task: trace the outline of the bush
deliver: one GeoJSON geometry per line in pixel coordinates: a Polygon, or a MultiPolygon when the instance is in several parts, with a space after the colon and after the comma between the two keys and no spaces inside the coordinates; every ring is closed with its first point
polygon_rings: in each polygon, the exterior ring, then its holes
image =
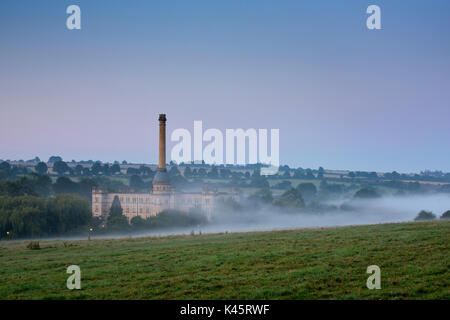
{"type": "Polygon", "coordinates": [[[33,250],[40,250],[40,246],[39,241],[31,241],[27,246],[28,249],[33,250]]]}
{"type": "Polygon", "coordinates": [[[179,227],[185,227],[202,225],[207,221],[206,217],[203,213],[199,212],[191,211],[187,213],[181,211],[170,209],[166,209],[154,217],[150,217],[146,219],[150,228],[155,229],[159,229],[179,227]]]}
{"type": "Polygon", "coordinates": [[[128,218],[123,215],[120,215],[116,216],[108,217],[107,228],[110,231],[119,232],[124,231],[128,231],[130,226],[128,220],[128,218]]]}
{"type": "Polygon", "coordinates": [[[427,221],[436,219],[436,217],[431,211],[427,211],[424,210],[420,211],[416,218],[413,220],[418,221],[427,221]]]}
{"type": "Polygon", "coordinates": [[[63,244],[64,248],[68,248],[76,245],[74,245],[74,244],[67,241],[63,241],[63,244]]]}

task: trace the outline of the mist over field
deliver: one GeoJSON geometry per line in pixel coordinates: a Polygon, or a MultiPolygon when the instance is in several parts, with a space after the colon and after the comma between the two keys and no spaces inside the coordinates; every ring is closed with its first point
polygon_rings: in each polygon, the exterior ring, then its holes
{"type": "Polygon", "coordinates": [[[360,225],[403,222],[411,222],[421,210],[433,211],[438,217],[444,212],[450,209],[450,194],[434,194],[432,195],[400,196],[386,196],[378,199],[356,200],[351,200],[351,210],[340,209],[341,205],[348,203],[348,200],[329,201],[329,206],[335,209],[317,212],[306,209],[296,212],[288,212],[282,209],[272,207],[259,210],[232,213],[215,211],[211,223],[195,227],[188,227],[172,229],[154,230],[147,232],[111,234],[93,238],[116,238],[144,236],[159,236],[181,234],[204,233],[240,232],[263,231],[286,229],[328,227],[352,225],[360,225]]]}

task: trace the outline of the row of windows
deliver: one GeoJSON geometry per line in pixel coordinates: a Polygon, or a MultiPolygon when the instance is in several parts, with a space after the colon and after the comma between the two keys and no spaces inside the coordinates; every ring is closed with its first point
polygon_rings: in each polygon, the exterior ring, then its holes
{"type": "MultiPolygon", "coordinates": [[[[126,207],[126,210],[125,208],[124,213],[137,213],[137,209],[132,207],[130,211],[130,207],[126,207]]],[[[145,213],[149,214],[150,212],[150,208],[148,207],[145,208],[145,213]]],[[[144,208],[139,208],[139,213],[144,213],[144,208]]],[[[95,212],[99,212],[99,207],[97,206],[95,206],[95,212]]]]}
{"type": "MultiPolygon", "coordinates": [[[[125,212],[123,213],[137,213],[137,212],[136,208],[130,208],[132,209],[131,211],[129,207],[127,207],[125,212]]],[[[149,214],[150,212],[150,208],[146,207],[148,208],[145,208],[145,213],[149,214]]],[[[139,213],[144,213],[144,208],[139,208],[139,213]]]]}
{"type": "MultiPolygon", "coordinates": [[[[200,199],[193,199],[189,198],[187,199],[183,199],[178,201],[178,203],[185,204],[191,204],[195,203],[193,204],[198,205],[200,204],[200,199]]],[[[205,202],[205,204],[209,205],[210,203],[210,199],[206,199],[205,202]]]]}
{"type": "MultiPolygon", "coordinates": [[[[148,198],[125,198],[121,197],[120,200],[121,203],[131,203],[136,204],[134,203],[147,204],[164,204],[162,203],[168,204],[170,200],[166,199],[162,201],[158,198],[154,199],[148,198]]],[[[189,199],[180,200],[181,203],[190,204],[195,203],[197,206],[200,202],[200,199],[195,199],[187,198],[189,199]]],[[[210,203],[210,199],[206,199],[204,203],[209,204],[210,203]]]]}
{"type": "MultiPolygon", "coordinates": [[[[169,201],[167,199],[163,201],[160,200],[162,199],[157,198],[153,200],[155,201],[150,201],[153,199],[145,199],[146,201],[144,202],[148,204],[152,204],[159,205],[164,204],[168,205],[169,203],[169,201]]],[[[187,198],[189,199],[180,200],[179,203],[186,204],[190,204],[194,203],[197,207],[200,203],[200,201],[199,199],[195,199],[192,201],[193,199],[187,198]]],[[[206,206],[210,204],[210,199],[206,199],[205,202],[206,206]]],[[[95,212],[97,212],[99,211],[99,207],[97,206],[95,206],[95,212]]],[[[144,203],[143,199],[138,199],[140,200],[139,203],[144,203]]],[[[127,207],[127,211],[129,211],[129,207],[127,207]]],[[[136,198],[133,198],[133,200],[136,200],[136,198]]],[[[133,203],[136,203],[136,201],[133,201],[133,203]]],[[[129,200],[129,198],[126,199],[129,200]]]]}
{"type": "Polygon", "coordinates": [[[128,198],[120,197],[119,199],[121,203],[131,203],[136,204],[134,203],[147,204],[156,204],[167,203],[169,202],[168,199],[161,201],[161,199],[157,198],[156,199],[150,198],[128,198]]]}
{"type": "MultiPolygon", "coordinates": [[[[156,199],[146,198],[128,198],[120,197],[119,199],[121,203],[133,203],[133,204],[137,203],[144,204],[161,204],[163,203],[168,204],[168,200],[161,201],[161,199],[157,198],[156,199]]],[[[195,199],[192,201],[193,199],[189,198],[187,199],[181,200],[181,203],[190,204],[194,202],[195,204],[199,204],[200,203],[200,199],[195,199]]],[[[99,199],[96,197],[94,201],[95,203],[99,203],[99,199]]],[[[205,201],[207,205],[208,204],[210,203],[210,199],[206,199],[205,201]]]]}
{"type": "MultiPolygon", "coordinates": [[[[155,200],[155,199],[147,198],[141,198],[119,197],[119,199],[122,204],[125,203],[139,203],[143,204],[146,203],[150,203],[154,204],[157,203],[161,203],[160,199],[158,198],[157,197],[155,202],[151,200],[155,200]]],[[[100,202],[98,197],[95,197],[94,200],[95,203],[99,203],[100,202]]],[[[165,203],[168,203],[168,200],[165,200],[165,203]]]]}
{"type": "MultiPolygon", "coordinates": [[[[126,211],[123,213],[137,213],[137,212],[139,209],[139,213],[144,213],[144,211],[145,209],[145,213],[150,213],[150,209],[149,207],[143,208],[142,207],[138,209],[136,207],[131,207],[131,209],[130,211],[130,207],[127,206],[124,211],[126,211]]],[[[95,206],[95,212],[98,213],[99,211],[99,207],[97,206],[95,206]]],[[[199,204],[196,198],[195,205],[196,208],[197,206],[198,208],[199,204]]],[[[206,203],[208,206],[209,202],[209,199],[206,199],[206,203]]],[[[183,203],[187,203],[187,200],[183,203]]],[[[192,199],[187,199],[189,200],[191,200],[192,199]]],[[[191,203],[191,201],[188,202],[191,203]]],[[[168,204],[168,202],[165,203],[168,204]]]]}

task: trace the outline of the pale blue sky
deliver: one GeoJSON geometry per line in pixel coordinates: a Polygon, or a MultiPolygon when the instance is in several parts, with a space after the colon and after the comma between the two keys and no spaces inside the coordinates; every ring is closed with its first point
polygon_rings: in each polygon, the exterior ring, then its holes
{"type": "Polygon", "coordinates": [[[37,155],[44,159],[56,153],[65,159],[114,161],[157,162],[157,119],[159,113],[167,113],[169,134],[175,128],[192,129],[194,120],[203,120],[205,128],[280,128],[280,161],[287,165],[318,168],[412,172],[427,169],[450,171],[450,103],[450,1],[265,1],[210,0],[146,1],[21,1],[1,0],[0,6],[0,159],[29,159],[37,155]],[[378,4],[382,11],[382,30],[370,31],[365,27],[366,9],[369,4],[378,4]],[[65,8],[71,4],[78,4],[82,11],[82,30],[67,31],[65,8]]]}

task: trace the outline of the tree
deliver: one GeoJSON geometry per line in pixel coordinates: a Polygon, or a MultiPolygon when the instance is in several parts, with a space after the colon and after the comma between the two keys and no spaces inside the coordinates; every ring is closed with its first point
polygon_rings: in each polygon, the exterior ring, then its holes
{"type": "Polygon", "coordinates": [[[142,165],[141,165],[139,169],[140,173],[145,176],[153,177],[154,174],[150,167],[142,165]]]}
{"type": "Polygon", "coordinates": [[[53,171],[57,172],[59,175],[63,175],[65,172],[69,171],[69,168],[67,164],[63,161],[58,161],[53,164],[53,171]]]}
{"type": "Polygon", "coordinates": [[[301,179],[305,177],[305,174],[303,169],[301,168],[297,168],[294,172],[293,178],[296,179],[301,179]]]}
{"type": "Polygon", "coordinates": [[[441,215],[440,219],[450,219],[450,210],[449,210],[445,212],[441,215]]]}
{"type": "Polygon", "coordinates": [[[104,175],[109,175],[110,173],[110,169],[109,164],[105,163],[107,164],[104,164],[101,171],[102,171],[104,175]]]}
{"type": "Polygon", "coordinates": [[[59,161],[60,161],[64,160],[59,156],[51,156],[48,161],[48,163],[55,163],[59,161]]]}
{"type": "Polygon", "coordinates": [[[169,176],[172,177],[179,175],[181,175],[181,174],[177,166],[172,166],[170,170],[169,171],[169,176]]]}
{"type": "Polygon", "coordinates": [[[84,176],[92,176],[92,174],[91,170],[87,167],[83,167],[82,174],[84,176]]]}
{"type": "Polygon", "coordinates": [[[7,231],[11,233],[13,238],[30,237],[36,237],[54,235],[77,231],[81,227],[85,227],[92,217],[91,209],[88,201],[74,195],[56,195],[58,196],[46,199],[30,196],[22,196],[18,197],[0,196],[0,238],[5,236],[7,231]]]}
{"type": "Polygon", "coordinates": [[[266,176],[261,176],[259,171],[257,170],[256,169],[251,177],[251,179],[250,186],[254,187],[265,188],[269,188],[270,186],[269,182],[267,180],[266,176]]]}
{"type": "Polygon", "coordinates": [[[323,179],[324,175],[324,169],[323,167],[319,167],[318,172],[317,178],[319,179],[323,179]]]}
{"type": "Polygon", "coordinates": [[[188,186],[188,180],[184,177],[181,175],[177,175],[175,176],[170,178],[170,180],[171,186],[178,190],[182,190],[188,186]]]}
{"type": "Polygon", "coordinates": [[[42,161],[40,159],[37,155],[34,159],[26,161],[29,162],[36,163],[36,164],[42,161]]]}
{"type": "MultiPolygon", "coordinates": [[[[220,176],[223,179],[229,179],[231,175],[231,170],[229,169],[224,168],[219,170],[220,176]]],[[[247,171],[246,173],[248,173],[247,171]]]]}
{"type": "Polygon", "coordinates": [[[30,177],[34,190],[35,194],[39,196],[40,197],[48,197],[51,195],[52,191],[52,181],[48,175],[40,175],[33,173],[30,177]]]}
{"type": "Polygon", "coordinates": [[[218,170],[216,166],[212,166],[211,170],[208,173],[208,177],[213,179],[217,179],[219,176],[218,170]]]}
{"type": "Polygon", "coordinates": [[[189,212],[189,214],[177,210],[171,209],[165,209],[157,215],[147,218],[148,223],[151,228],[157,228],[161,229],[166,228],[182,227],[193,226],[197,226],[202,224],[206,222],[206,217],[200,212],[193,210],[189,212]]]}
{"type": "Polygon", "coordinates": [[[113,200],[110,210],[109,217],[107,218],[113,218],[111,217],[119,216],[123,215],[123,210],[118,196],[116,195],[113,200]]]}
{"type": "Polygon", "coordinates": [[[114,217],[109,219],[107,224],[107,228],[109,231],[113,231],[120,232],[126,231],[129,229],[129,225],[128,220],[125,216],[121,215],[123,216],[114,217]]]}
{"type": "Polygon", "coordinates": [[[192,172],[190,168],[191,167],[186,167],[183,173],[184,177],[187,179],[188,179],[192,176],[192,172]]]}
{"type": "Polygon", "coordinates": [[[368,178],[371,179],[377,179],[378,177],[377,173],[375,172],[371,172],[368,174],[368,178]]]}
{"type": "Polygon", "coordinates": [[[127,174],[130,175],[140,175],[141,173],[139,169],[131,167],[127,168],[127,174]]]}
{"type": "Polygon", "coordinates": [[[201,178],[203,178],[207,176],[206,170],[204,168],[200,168],[198,171],[198,176],[201,178]]]}
{"type": "Polygon", "coordinates": [[[379,198],[380,196],[376,190],[372,188],[362,188],[355,193],[354,198],[357,199],[372,199],[379,198]]]}
{"type": "Polygon", "coordinates": [[[436,219],[436,216],[430,211],[421,210],[414,220],[417,221],[425,221],[432,220],[436,219]]]}
{"type": "Polygon", "coordinates": [[[292,188],[282,194],[280,198],[276,202],[275,200],[275,205],[277,206],[289,208],[303,208],[305,204],[301,194],[297,189],[292,188]]]}
{"type": "Polygon", "coordinates": [[[74,172],[74,174],[78,176],[81,176],[83,173],[84,168],[83,167],[83,166],[79,164],[75,167],[74,172]]]}
{"type": "Polygon", "coordinates": [[[10,169],[11,171],[11,166],[8,162],[4,161],[5,162],[0,163],[0,171],[5,171],[9,173],[10,169]]]}
{"type": "Polygon", "coordinates": [[[311,169],[306,169],[305,172],[305,178],[308,179],[312,180],[316,178],[315,177],[314,174],[313,174],[311,169]]]}
{"type": "Polygon", "coordinates": [[[48,168],[46,164],[47,163],[41,162],[39,162],[35,167],[36,172],[40,174],[41,175],[46,174],[48,170],[48,168]]]}
{"type": "Polygon", "coordinates": [[[278,189],[282,189],[286,190],[291,188],[292,187],[292,183],[289,181],[285,180],[283,181],[278,183],[271,188],[278,189]]]}
{"type": "Polygon", "coordinates": [[[53,186],[53,189],[56,194],[67,194],[78,193],[79,189],[78,185],[69,178],[65,177],[59,177],[53,186]]]}
{"type": "Polygon", "coordinates": [[[136,230],[140,230],[144,229],[147,225],[146,220],[145,220],[140,216],[134,216],[130,221],[131,226],[136,230]]]}
{"type": "Polygon", "coordinates": [[[91,170],[92,174],[96,175],[100,175],[101,171],[102,173],[103,168],[101,162],[98,161],[96,162],[92,165],[91,170]]]}
{"type": "Polygon", "coordinates": [[[267,204],[272,203],[273,199],[273,196],[271,191],[270,188],[263,188],[252,194],[249,198],[249,200],[254,201],[265,203],[267,204]]]}
{"type": "Polygon", "coordinates": [[[317,190],[316,186],[312,183],[300,183],[296,188],[301,194],[304,200],[309,201],[313,199],[316,195],[317,194],[317,190]]]}
{"type": "Polygon", "coordinates": [[[76,229],[81,226],[86,227],[92,217],[91,207],[88,201],[76,195],[65,194],[57,196],[48,200],[48,209],[52,215],[56,215],[57,219],[57,226],[55,231],[60,234],[76,229]]]}
{"type": "Polygon", "coordinates": [[[129,184],[131,188],[138,190],[143,188],[144,187],[144,183],[141,177],[137,176],[138,175],[134,175],[130,177],[130,181],[129,184]]]}
{"type": "MultiPolygon", "coordinates": [[[[333,184],[335,183],[330,184],[326,181],[328,180],[322,179],[320,185],[320,189],[321,195],[330,196],[334,196],[342,194],[344,191],[344,185],[342,184],[333,184]]],[[[360,196],[363,197],[364,193],[360,196]]],[[[369,197],[369,195],[366,196],[369,197]]],[[[360,195],[356,196],[357,197],[360,195]]]]}
{"type": "Polygon", "coordinates": [[[93,180],[89,178],[83,178],[78,184],[78,191],[79,195],[86,199],[91,200],[92,198],[92,190],[94,187],[98,187],[98,184],[93,180]]]}
{"type": "Polygon", "coordinates": [[[280,176],[284,179],[290,179],[292,178],[290,172],[291,171],[284,171],[284,174],[280,176]]]}
{"type": "Polygon", "coordinates": [[[3,189],[2,193],[12,197],[26,196],[27,195],[36,196],[38,195],[35,189],[34,185],[32,181],[26,177],[21,177],[20,179],[12,181],[6,181],[4,184],[2,189],[3,189]]]}
{"type": "Polygon", "coordinates": [[[114,231],[124,231],[128,229],[129,225],[128,220],[123,214],[123,210],[120,203],[118,196],[115,196],[113,200],[107,222],[107,226],[109,230],[114,231]]]}
{"type": "Polygon", "coordinates": [[[398,172],[394,171],[391,173],[386,173],[382,176],[386,179],[397,180],[401,178],[401,176],[398,172]]]}
{"type": "Polygon", "coordinates": [[[120,165],[117,163],[116,163],[112,165],[110,169],[110,173],[114,175],[115,174],[119,173],[120,175],[121,170],[120,165]]]}

